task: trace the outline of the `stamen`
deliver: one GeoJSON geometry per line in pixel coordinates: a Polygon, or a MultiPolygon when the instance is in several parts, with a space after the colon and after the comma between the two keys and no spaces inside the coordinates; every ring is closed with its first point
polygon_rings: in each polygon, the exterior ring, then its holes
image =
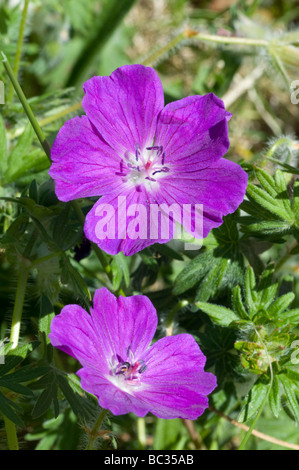
{"type": "Polygon", "coordinates": [[[141,148],[140,144],[136,143],[135,146],[135,153],[136,161],[138,161],[139,157],[139,156],[141,153],[141,148]]]}
{"type": "Polygon", "coordinates": [[[132,182],[134,185],[137,192],[142,192],[142,184],[147,180],[153,182],[157,182],[157,179],[153,177],[157,174],[170,171],[170,168],[164,166],[166,154],[162,145],[155,145],[144,148],[143,149],[139,143],[135,143],[135,155],[126,151],[123,156],[124,159],[120,161],[120,171],[116,172],[115,174],[122,177],[125,177],[124,182],[132,182]]]}
{"type": "Polygon", "coordinates": [[[148,150],[160,150],[161,146],[154,146],[150,147],[145,148],[148,150]]]}
{"type": "Polygon", "coordinates": [[[147,369],[147,365],[145,364],[144,364],[140,367],[139,372],[141,374],[147,369]]]}
{"type": "Polygon", "coordinates": [[[123,361],[123,359],[118,355],[116,355],[116,364],[112,356],[111,365],[111,370],[110,374],[114,376],[118,376],[120,381],[125,381],[129,385],[138,385],[140,382],[140,375],[145,371],[147,367],[143,360],[135,360],[133,352],[130,345],[127,349],[126,353],[127,357],[127,361],[123,361]]]}
{"type": "Polygon", "coordinates": [[[115,371],[115,375],[119,375],[124,374],[128,371],[130,367],[130,363],[128,362],[123,362],[117,366],[115,371]]]}
{"type": "Polygon", "coordinates": [[[133,165],[130,163],[128,163],[127,166],[128,168],[133,169],[134,169],[140,172],[139,164],[138,166],[133,165]]]}
{"type": "Polygon", "coordinates": [[[152,174],[153,175],[157,174],[155,173],[164,172],[168,172],[169,170],[169,168],[167,167],[163,167],[162,169],[154,171],[152,174]]]}

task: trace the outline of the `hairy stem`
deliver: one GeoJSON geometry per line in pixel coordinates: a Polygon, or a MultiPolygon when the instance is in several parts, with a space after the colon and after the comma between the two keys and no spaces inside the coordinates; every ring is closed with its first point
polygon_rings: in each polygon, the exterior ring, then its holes
{"type": "Polygon", "coordinates": [[[12,68],[4,53],[2,51],[3,60],[2,62],[14,88],[17,94],[27,116],[41,144],[49,160],[51,159],[50,152],[50,147],[38,123],[37,119],[36,119],[30,106],[16,77],[12,68]]]}
{"type": "Polygon", "coordinates": [[[194,38],[206,42],[210,42],[228,45],[254,46],[257,47],[269,47],[269,40],[261,39],[238,37],[215,35],[198,32],[192,36],[194,38]]]}
{"type": "Polygon", "coordinates": [[[98,434],[99,430],[107,416],[108,412],[108,410],[104,409],[102,409],[97,419],[94,424],[93,428],[89,432],[88,442],[86,448],[86,450],[95,450],[94,448],[94,444],[98,436],[98,434]]]}
{"type": "MultiPolygon", "coordinates": [[[[26,22],[29,0],[25,0],[22,15],[19,33],[16,52],[13,70],[15,76],[17,77],[18,75],[19,68],[21,56],[22,48],[26,22]]],[[[14,88],[12,82],[9,89],[7,101],[9,102],[12,100],[14,88]]]]}

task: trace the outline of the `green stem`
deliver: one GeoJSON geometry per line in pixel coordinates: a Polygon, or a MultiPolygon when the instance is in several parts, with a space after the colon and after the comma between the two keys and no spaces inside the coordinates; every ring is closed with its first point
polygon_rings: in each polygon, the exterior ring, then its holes
{"type": "Polygon", "coordinates": [[[165,323],[167,334],[168,336],[172,335],[173,329],[173,325],[175,316],[178,311],[189,304],[189,301],[187,300],[182,300],[178,302],[172,310],[171,310],[166,318],[165,323]]]}
{"type": "MultiPolygon", "coordinates": [[[[18,76],[18,73],[21,55],[23,42],[25,27],[28,8],[29,2],[29,0],[25,0],[22,15],[17,46],[15,59],[13,71],[15,76],[18,76]]],[[[11,84],[9,90],[8,97],[7,101],[9,102],[12,100],[13,94],[14,89],[12,83],[11,84]]]]}
{"type": "Polygon", "coordinates": [[[154,52],[144,60],[140,63],[147,66],[156,63],[159,58],[167,53],[173,48],[179,44],[179,43],[187,38],[185,31],[179,34],[175,37],[167,44],[163,47],[154,52]]]}
{"type": "Polygon", "coordinates": [[[7,73],[16,92],[18,96],[26,114],[47,156],[51,161],[50,151],[50,147],[37,121],[27,100],[10,64],[7,58],[3,52],[1,52],[3,59],[3,64],[7,73]]]}
{"type": "MultiPolygon", "coordinates": [[[[10,341],[12,344],[11,350],[15,349],[18,346],[20,330],[24,301],[27,282],[29,272],[28,268],[23,267],[20,270],[18,279],[17,288],[11,326],[10,341]]],[[[15,424],[6,417],[5,417],[4,421],[7,438],[8,446],[10,450],[19,450],[16,428],[15,424]]]]}
{"type": "Polygon", "coordinates": [[[279,147],[286,144],[287,145],[289,145],[293,143],[293,141],[287,137],[279,137],[281,138],[277,139],[267,152],[265,158],[271,158],[275,153],[279,147]]]}
{"type": "Polygon", "coordinates": [[[145,419],[140,417],[138,417],[137,420],[137,434],[139,443],[143,450],[144,449],[146,448],[146,426],[145,419]]]}
{"type": "Polygon", "coordinates": [[[15,424],[6,417],[4,416],[5,429],[6,431],[8,446],[9,450],[19,450],[19,447],[15,424]]]}
{"type": "Polygon", "coordinates": [[[141,63],[144,65],[151,65],[157,62],[159,58],[167,53],[181,42],[189,38],[196,39],[206,42],[218,43],[225,45],[234,45],[249,46],[264,47],[268,48],[270,44],[269,41],[262,39],[247,38],[237,37],[231,37],[202,33],[192,30],[187,27],[184,31],[180,33],[176,36],[167,44],[161,48],[154,52],[141,63]]]}
{"type": "Polygon", "coordinates": [[[17,347],[19,339],[20,328],[24,301],[27,282],[29,271],[28,267],[22,267],[20,270],[18,279],[16,296],[15,301],[12,319],[12,324],[11,328],[10,341],[12,345],[11,351],[17,347]]]}
{"type": "Polygon", "coordinates": [[[262,39],[235,37],[215,35],[203,33],[198,33],[191,37],[194,39],[198,39],[207,42],[211,42],[228,45],[254,46],[259,47],[269,47],[269,41],[262,39]]]}
{"type": "Polygon", "coordinates": [[[87,445],[86,450],[94,450],[94,444],[98,436],[98,432],[106,417],[108,413],[108,410],[104,409],[102,409],[92,429],[89,433],[88,441],[87,445]]]}

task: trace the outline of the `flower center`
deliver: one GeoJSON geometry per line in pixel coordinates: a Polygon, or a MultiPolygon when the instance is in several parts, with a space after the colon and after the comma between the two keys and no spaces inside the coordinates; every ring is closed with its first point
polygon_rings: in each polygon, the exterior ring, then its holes
{"type": "Polygon", "coordinates": [[[110,364],[110,380],[121,389],[126,389],[127,386],[134,386],[140,384],[141,374],[145,371],[147,367],[143,360],[135,360],[134,355],[131,349],[131,345],[127,349],[127,356],[125,361],[118,355],[113,357],[110,364]]]}
{"type": "Polygon", "coordinates": [[[139,144],[135,144],[135,154],[128,152],[120,163],[120,170],[114,174],[121,176],[124,182],[130,182],[135,186],[137,191],[141,191],[141,185],[149,182],[149,184],[156,183],[163,174],[168,172],[169,168],[165,164],[165,153],[162,146],[157,146],[147,147],[142,150],[139,144]]]}

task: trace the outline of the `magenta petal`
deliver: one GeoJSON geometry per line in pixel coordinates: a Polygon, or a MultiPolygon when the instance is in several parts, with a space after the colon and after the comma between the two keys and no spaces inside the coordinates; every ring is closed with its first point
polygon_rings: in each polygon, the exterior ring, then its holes
{"type": "Polygon", "coordinates": [[[61,350],[75,358],[82,364],[86,365],[87,364],[93,365],[97,362],[100,362],[101,354],[97,346],[97,341],[91,316],[82,308],[78,305],[67,305],[62,310],[60,314],[54,317],[51,324],[51,331],[49,337],[53,346],[61,350]]]}
{"type": "Polygon", "coordinates": [[[77,117],[66,122],[59,132],[53,144],[51,152],[52,164],[49,173],[51,177],[55,180],[55,189],[57,197],[63,201],[69,201],[77,198],[95,196],[109,192],[114,189],[120,188],[121,182],[115,173],[119,170],[120,160],[115,151],[99,136],[86,116],[82,116],[81,118],[77,117]]]}
{"type": "Polygon", "coordinates": [[[86,367],[77,371],[77,375],[81,378],[81,385],[83,389],[97,397],[100,406],[105,409],[109,409],[114,415],[123,415],[132,412],[140,417],[144,417],[149,411],[148,405],[144,406],[142,399],[138,396],[126,393],[111,384],[107,378],[88,367],[86,367]]]}
{"type": "Polygon", "coordinates": [[[170,169],[174,165],[177,170],[183,173],[206,168],[219,159],[226,153],[229,147],[228,130],[227,122],[232,115],[225,110],[223,102],[212,93],[202,96],[191,96],[171,103],[165,106],[159,116],[156,135],[156,143],[163,146],[165,153],[165,165],[171,164],[170,169]]]}
{"type": "Polygon", "coordinates": [[[150,411],[154,414],[162,418],[173,418],[178,417],[190,419],[195,419],[200,416],[208,405],[207,395],[213,391],[216,386],[216,377],[210,373],[204,372],[205,358],[196,342],[192,336],[188,334],[181,334],[176,336],[166,337],[156,342],[147,352],[143,358],[148,367],[144,374],[143,381],[145,388],[142,394],[142,398],[150,404],[150,411]]]}
{"type": "Polygon", "coordinates": [[[113,193],[110,195],[106,195],[97,201],[86,217],[84,228],[85,236],[106,252],[112,255],[116,254],[121,251],[128,257],[150,245],[156,243],[166,243],[172,238],[171,223],[168,233],[162,238],[161,232],[159,228],[159,220],[155,223],[156,218],[150,219],[150,205],[156,201],[156,197],[144,188],[139,192],[132,188],[123,191],[122,193],[113,193]]]}
{"type": "Polygon", "coordinates": [[[109,76],[97,76],[90,79],[83,86],[85,93],[82,104],[87,115],[106,141],[122,156],[129,151],[135,152],[135,145],[139,144],[141,148],[151,145],[155,134],[157,117],[164,104],[163,89],[159,78],[154,69],[140,65],[130,65],[118,68],[109,76]]]}
{"type": "Polygon", "coordinates": [[[156,330],[157,324],[157,316],[155,308],[147,297],[142,295],[138,295],[130,297],[120,297],[117,299],[106,287],[95,291],[93,303],[92,317],[94,326],[100,347],[108,361],[113,356],[119,355],[125,362],[127,355],[127,351],[129,347],[137,358],[148,348],[156,330]]]}
{"type": "Polygon", "coordinates": [[[191,174],[181,174],[177,171],[174,175],[169,174],[164,179],[164,188],[163,194],[159,195],[159,203],[167,201],[176,201],[179,205],[188,204],[202,204],[203,208],[203,237],[206,237],[211,229],[217,227],[222,224],[222,217],[235,211],[243,201],[246,191],[248,177],[246,172],[237,163],[224,159],[220,159],[207,168],[196,171],[191,174]]]}

